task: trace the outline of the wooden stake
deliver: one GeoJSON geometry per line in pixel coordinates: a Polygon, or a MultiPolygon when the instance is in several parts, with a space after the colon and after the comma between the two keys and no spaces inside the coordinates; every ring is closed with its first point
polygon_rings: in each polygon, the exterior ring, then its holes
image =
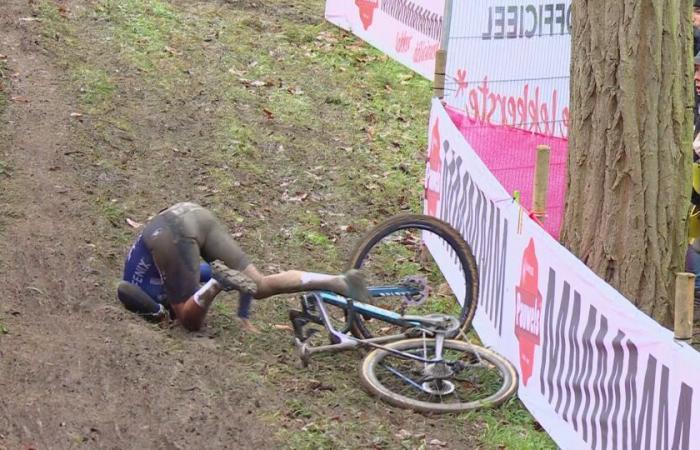
{"type": "Polygon", "coordinates": [[[445,88],[447,52],[443,49],[436,50],[435,61],[434,88],[434,96],[438,98],[443,98],[444,96],[445,88]]]}
{"type": "Polygon", "coordinates": [[[674,333],[675,339],[691,342],[693,330],[694,300],[695,274],[682,272],[676,274],[675,289],[674,333]]]}
{"type": "Polygon", "coordinates": [[[548,187],[550,152],[550,147],[546,145],[537,145],[536,163],[533,186],[533,199],[532,210],[535,216],[543,223],[546,216],[546,200],[548,187]]]}

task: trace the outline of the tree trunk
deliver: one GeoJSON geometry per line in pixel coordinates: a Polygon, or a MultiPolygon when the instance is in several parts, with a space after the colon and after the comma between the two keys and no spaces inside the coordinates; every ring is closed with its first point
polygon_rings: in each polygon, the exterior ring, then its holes
{"type": "Polygon", "coordinates": [[[585,263],[645,312],[667,326],[671,324],[674,272],[682,271],[687,240],[686,219],[691,189],[693,82],[691,0],[573,0],[571,83],[571,116],[568,163],[568,184],[562,242],[585,263]]]}

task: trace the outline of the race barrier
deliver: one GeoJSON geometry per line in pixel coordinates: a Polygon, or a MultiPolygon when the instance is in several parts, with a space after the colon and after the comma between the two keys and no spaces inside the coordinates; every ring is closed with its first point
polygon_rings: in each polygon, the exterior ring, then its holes
{"type": "Polygon", "coordinates": [[[325,19],[337,26],[351,32],[413,70],[432,81],[435,68],[435,53],[439,47],[443,24],[444,0],[326,0],[325,19]]]}
{"type": "MultiPolygon", "coordinates": [[[[683,449],[700,448],[700,440],[690,440],[690,430],[700,425],[700,402],[693,400],[695,390],[700,388],[700,354],[687,344],[674,340],[673,333],[656,323],[596,275],[532,219],[493,175],[455,124],[441,101],[434,99],[431,110],[425,192],[425,212],[452,223],[473,249],[480,270],[480,296],[474,325],[482,341],[513,362],[519,373],[519,396],[528,409],[562,449],[683,449]]],[[[451,285],[459,285],[453,258],[440,244],[425,240],[451,285]]]]}
{"type": "Polygon", "coordinates": [[[544,144],[551,148],[550,175],[545,226],[548,232],[558,238],[564,211],[569,114],[569,80],[571,0],[483,0],[478,2],[452,1],[447,43],[446,84],[444,99],[451,117],[467,141],[508,192],[520,191],[523,205],[532,206],[532,183],[537,145],[544,144]]]}
{"type": "Polygon", "coordinates": [[[443,92],[450,116],[475,151],[508,192],[519,191],[523,205],[532,206],[532,183],[537,145],[547,145],[551,150],[549,187],[547,196],[544,227],[552,235],[558,238],[563,216],[565,196],[569,113],[569,83],[571,0],[485,0],[477,2],[447,0],[327,0],[325,14],[327,20],[351,32],[427,78],[435,79],[435,53],[442,43],[446,56],[445,68],[437,68],[445,79],[435,80],[438,91],[443,92]]]}

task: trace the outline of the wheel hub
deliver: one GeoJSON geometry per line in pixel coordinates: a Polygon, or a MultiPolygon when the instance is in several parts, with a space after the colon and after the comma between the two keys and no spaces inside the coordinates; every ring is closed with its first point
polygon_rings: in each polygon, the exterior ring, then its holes
{"type": "Polygon", "coordinates": [[[449,381],[437,379],[435,380],[424,382],[421,386],[424,392],[433,395],[439,395],[441,396],[451,394],[455,389],[455,385],[449,381]]]}

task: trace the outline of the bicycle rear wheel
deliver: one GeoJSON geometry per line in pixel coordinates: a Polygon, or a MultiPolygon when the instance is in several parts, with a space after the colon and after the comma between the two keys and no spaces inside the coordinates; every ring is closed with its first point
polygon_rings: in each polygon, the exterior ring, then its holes
{"type": "MultiPolygon", "coordinates": [[[[399,285],[409,279],[424,287],[426,295],[419,299],[390,297],[376,297],[371,299],[371,303],[384,309],[403,314],[425,315],[435,313],[449,314],[458,318],[462,330],[469,329],[476,310],[478,293],[478,275],[476,263],[470,248],[457,231],[447,223],[432,216],[404,214],[391,217],[366,234],[356,247],[350,259],[349,268],[361,269],[365,275],[368,286],[399,285]],[[433,254],[443,262],[439,267],[433,254]]],[[[356,315],[352,324],[352,333],[361,338],[400,333],[398,327],[379,321],[356,315]]]]}
{"type": "MultiPolygon", "coordinates": [[[[421,362],[405,358],[383,349],[372,350],[363,361],[360,373],[363,385],[369,392],[392,405],[426,413],[455,413],[481,408],[498,406],[509,398],[517,389],[517,374],[511,363],[501,356],[487,349],[458,340],[445,340],[443,351],[443,360],[450,363],[460,361],[462,369],[451,374],[421,362]],[[435,379],[435,373],[442,373],[439,377],[435,379]]],[[[409,339],[388,344],[387,348],[428,358],[434,355],[435,339],[409,339]]]]}

